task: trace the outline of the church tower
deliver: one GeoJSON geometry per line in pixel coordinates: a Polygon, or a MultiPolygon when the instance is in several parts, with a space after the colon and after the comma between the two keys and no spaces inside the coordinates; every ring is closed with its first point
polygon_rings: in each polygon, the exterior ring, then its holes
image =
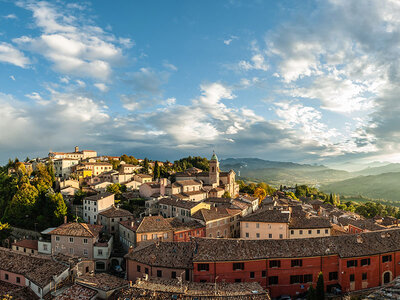
{"type": "Polygon", "coordinates": [[[220,173],[219,166],[219,162],[217,157],[214,151],[211,159],[209,163],[209,184],[210,184],[214,187],[220,186],[219,185],[219,171],[220,173]]]}

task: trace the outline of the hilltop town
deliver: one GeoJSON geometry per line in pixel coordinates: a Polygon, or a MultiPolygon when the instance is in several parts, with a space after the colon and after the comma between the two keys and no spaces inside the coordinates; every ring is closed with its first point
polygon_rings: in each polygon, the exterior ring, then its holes
{"type": "Polygon", "coordinates": [[[331,194],[301,192],[299,187],[282,187],[275,189],[262,182],[251,189],[246,183],[238,181],[234,170],[221,170],[217,153],[210,153],[210,160],[193,156],[173,162],[152,161],[131,156],[103,156],[92,150],[81,150],[76,146],[73,152],[50,152],[47,157],[24,161],[11,160],[1,173],[1,210],[0,237],[2,244],[0,251],[0,295],[20,299],[78,299],[134,299],[141,298],[164,299],[211,299],[215,297],[234,299],[269,299],[305,297],[316,299],[354,293],[387,293],[376,288],[392,283],[400,273],[400,231],[397,218],[387,215],[367,218],[344,205],[339,205],[339,197],[331,194]]]}

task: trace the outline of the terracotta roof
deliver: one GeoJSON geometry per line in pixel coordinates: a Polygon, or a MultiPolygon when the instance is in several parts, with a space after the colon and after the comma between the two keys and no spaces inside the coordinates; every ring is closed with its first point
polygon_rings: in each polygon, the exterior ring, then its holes
{"type": "Polygon", "coordinates": [[[191,209],[199,204],[198,202],[188,201],[176,199],[168,198],[163,198],[158,201],[158,204],[160,204],[172,206],[186,209],[190,210],[191,209]]]}
{"type": "Polygon", "coordinates": [[[350,224],[363,230],[373,231],[385,229],[385,227],[377,224],[372,220],[368,219],[364,219],[356,220],[352,218],[340,217],[339,219],[338,217],[338,222],[344,226],[348,226],[350,224]]]}
{"type": "Polygon", "coordinates": [[[224,218],[230,217],[235,215],[241,213],[241,209],[232,209],[224,207],[212,207],[209,209],[203,209],[199,210],[195,213],[192,216],[193,219],[201,220],[202,221],[207,222],[224,218]]]}
{"type": "Polygon", "coordinates": [[[192,191],[182,192],[181,194],[189,196],[202,194],[206,194],[206,191],[202,190],[198,190],[200,191],[192,191]]]}
{"type": "Polygon", "coordinates": [[[147,185],[151,187],[153,189],[160,188],[160,183],[156,182],[147,182],[149,183],[145,183],[142,185],[147,185]]]}
{"type": "Polygon", "coordinates": [[[376,290],[372,291],[368,296],[361,298],[365,300],[374,299],[381,300],[379,299],[392,300],[396,300],[400,299],[400,277],[396,277],[393,281],[376,290]]]}
{"type": "Polygon", "coordinates": [[[96,289],[104,291],[109,291],[128,286],[128,281],[118,277],[110,275],[106,273],[96,273],[92,275],[87,275],[81,276],[75,279],[77,283],[82,285],[87,286],[93,289],[96,289]]]}
{"type": "Polygon", "coordinates": [[[101,166],[107,166],[112,167],[112,164],[104,162],[84,162],[80,164],[85,165],[101,166]]]}
{"type": "Polygon", "coordinates": [[[193,220],[186,222],[182,223],[178,218],[169,218],[166,220],[170,223],[173,228],[174,232],[184,231],[187,230],[199,228],[203,228],[205,226],[199,222],[195,220],[193,220]]]}
{"type": "Polygon", "coordinates": [[[174,184],[177,184],[181,186],[196,185],[202,185],[202,183],[196,180],[183,180],[179,181],[174,182],[174,184]]]}
{"type": "Polygon", "coordinates": [[[38,240],[33,240],[26,239],[15,242],[11,245],[14,245],[20,247],[31,249],[38,250],[38,240]]]}
{"type": "Polygon", "coordinates": [[[114,196],[114,194],[107,192],[103,192],[105,193],[100,193],[95,195],[89,196],[83,199],[86,200],[93,201],[97,201],[105,198],[110,196],[114,196]]]}
{"type": "Polygon", "coordinates": [[[119,217],[126,217],[133,216],[133,214],[132,213],[128,211],[123,209],[117,208],[113,205],[113,206],[106,210],[99,213],[99,214],[108,218],[119,217]]]}
{"type": "Polygon", "coordinates": [[[142,178],[153,178],[153,176],[146,174],[138,174],[134,175],[142,178]]]}
{"type": "Polygon", "coordinates": [[[120,221],[119,224],[124,227],[132,231],[136,231],[138,227],[140,224],[141,223],[137,220],[133,221],[134,220],[129,220],[125,221],[120,221]]]}
{"type": "Polygon", "coordinates": [[[276,210],[263,209],[263,210],[258,211],[249,215],[248,215],[240,220],[242,222],[256,222],[275,223],[289,223],[290,219],[290,212],[288,211],[276,210]]]}
{"type": "Polygon", "coordinates": [[[68,267],[60,263],[54,261],[49,257],[42,256],[36,255],[30,255],[9,249],[4,248],[0,248],[0,269],[6,271],[22,275],[26,277],[31,281],[43,288],[53,280],[53,276],[56,275],[58,276],[66,270],[68,269],[68,267]]]}
{"type": "Polygon", "coordinates": [[[72,299],[87,300],[91,300],[98,292],[90,288],[82,286],[77,284],[73,284],[73,285],[64,290],[61,294],[55,297],[54,300],[68,300],[72,299]]]}
{"type": "Polygon", "coordinates": [[[155,232],[172,231],[172,227],[170,223],[162,216],[145,216],[142,221],[138,227],[136,232],[139,233],[151,232],[155,232]]]}
{"type": "Polygon", "coordinates": [[[132,259],[145,264],[162,267],[172,268],[193,269],[192,258],[193,260],[193,244],[186,242],[164,242],[158,243],[150,242],[143,245],[145,246],[135,248],[126,255],[125,254],[125,258],[132,259]]]}
{"type": "Polygon", "coordinates": [[[319,228],[330,228],[331,224],[328,218],[316,216],[307,216],[303,215],[301,216],[292,216],[289,226],[290,229],[300,229],[319,228]]]}
{"type": "Polygon", "coordinates": [[[28,299],[33,300],[39,299],[39,298],[31,289],[26,286],[20,286],[12,284],[2,281],[0,285],[0,299],[24,300],[28,299]]]}
{"type": "Polygon", "coordinates": [[[72,222],[74,223],[66,223],[61,225],[55,229],[48,233],[48,234],[53,235],[70,236],[91,237],[97,237],[104,226],[100,225],[96,225],[84,223],[78,223],[72,222]]]}

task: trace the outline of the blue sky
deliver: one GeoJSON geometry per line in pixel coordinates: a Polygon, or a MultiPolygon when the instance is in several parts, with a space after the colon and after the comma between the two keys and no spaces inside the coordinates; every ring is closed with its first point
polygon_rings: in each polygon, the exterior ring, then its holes
{"type": "Polygon", "coordinates": [[[345,162],[398,161],[398,139],[400,132],[398,89],[400,4],[396,1],[357,1],[341,0],[319,1],[97,1],[93,2],[55,1],[0,1],[0,161],[4,162],[10,157],[43,156],[50,150],[69,150],[76,145],[97,150],[101,153],[117,155],[124,153],[161,160],[173,160],[186,155],[209,155],[214,148],[221,157],[256,157],[273,160],[331,164],[345,162]]]}

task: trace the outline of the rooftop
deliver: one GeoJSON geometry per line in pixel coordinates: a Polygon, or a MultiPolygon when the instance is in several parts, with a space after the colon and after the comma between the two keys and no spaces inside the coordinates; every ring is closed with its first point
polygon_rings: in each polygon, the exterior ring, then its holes
{"type": "Polygon", "coordinates": [[[158,203],[161,204],[172,206],[173,206],[190,210],[191,209],[199,204],[198,202],[187,201],[178,199],[168,198],[161,198],[158,203]]]}
{"type": "Polygon", "coordinates": [[[97,237],[104,226],[100,225],[96,225],[84,223],[78,223],[75,222],[71,223],[66,223],[61,225],[55,229],[49,232],[49,234],[54,235],[69,236],[90,237],[97,237]]]}
{"type": "Polygon", "coordinates": [[[94,201],[98,201],[105,198],[110,196],[114,196],[114,194],[107,192],[103,192],[105,193],[100,193],[95,195],[89,196],[83,199],[85,200],[94,201]]]}
{"type": "Polygon", "coordinates": [[[252,214],[248,215],[240,220],[242,222],[257,222],[276,223],[289,223],[290,217],[290,212],[288,211],[276,210],[263,209],[252,214]]]}
{"type": "Polygon", "coordinates": [[[76,278],[76,283],[80,284],[81,285],[87,286],[93,289],[96,289],[104,291],[109,291],[128,286],[128,281],[118,277],[110,275],[106,273],[96,273],[92,275],[86,275],[76,278]]]}
{"type": "Polygon", "coordinates": [[[396,300],[400,299],[400,277],[396,277],[393,281],[378,289],[373,292],[363,299],[366,300],[370,299],[374,299],[381,300],[379,299],[392,300],[396,300]]]}
{"type": "Polygon", "coordinates": [[[133,214],[127,210],[121,209],[114,206],[113,206],[108,209],[99,213],[99,214],[108,218],[121,217],[128,217],[133,216],[133,214]]]}
{"type": "Polygon", "coordinates": [[[241,211],[240,209],[236,209],[225,207],[219,206],[221,207],[212,207],[209,209],[202,209],[193,214],[192,218],[202,221],[208,222],[211,221],[229,217],[239,214],[241,211]]]}
{"type": "Polygon", "coordinates": [[[55,297],[55,300],[67,300],[74,299],[87,300],[91,300],[98,292],[90,288],[82,286],[77,284],[73,284],[73,285],[67,288],[59,295],[55,297]]]}
{"type": "Polygon", "coordinates": [[[137,233],[156,232],[172,231],[172,227],[170,223],[162,216],[145,216],[142,221],[138,227],[136,231],[137,233]]]}
{"type": "Polygon", "coordinates": [[[20,247],[31,249],[38,250],[38,240],[33,240],[26,239],[15,242],[11,245],[14,245],[20,247]]]}
{"type": "Polygon", "coordinates": [[[22,275],[41,287],[46,286],[52,280],[54,275],[58,276],[63,272],[68,269],[68,267],[58,262],[53,261],[50,257],[41,256],[37,255],[30,255],[9,249],[5,248],[0,248],[0,269],[6,271],[22,275]]]}
{"type": "Polygon", "coordinates": [[[338,217],[338,222],[344,226],[348,226],[350,224],[363,230],[373,231],[386,229],[384,228],[386,227],[376,224],[373,220],[367,219],[361,219],[357,220],[352,218],[344,217],[338,217]]]}
{"type": "Polygon", "coordinates": [[[303,214],[304,215],[292,215],[289,226],[290,229],[303,229],[322,228],[330,228],[331,224],[328,218],[317,216],[307,216],[303,214]]]}

